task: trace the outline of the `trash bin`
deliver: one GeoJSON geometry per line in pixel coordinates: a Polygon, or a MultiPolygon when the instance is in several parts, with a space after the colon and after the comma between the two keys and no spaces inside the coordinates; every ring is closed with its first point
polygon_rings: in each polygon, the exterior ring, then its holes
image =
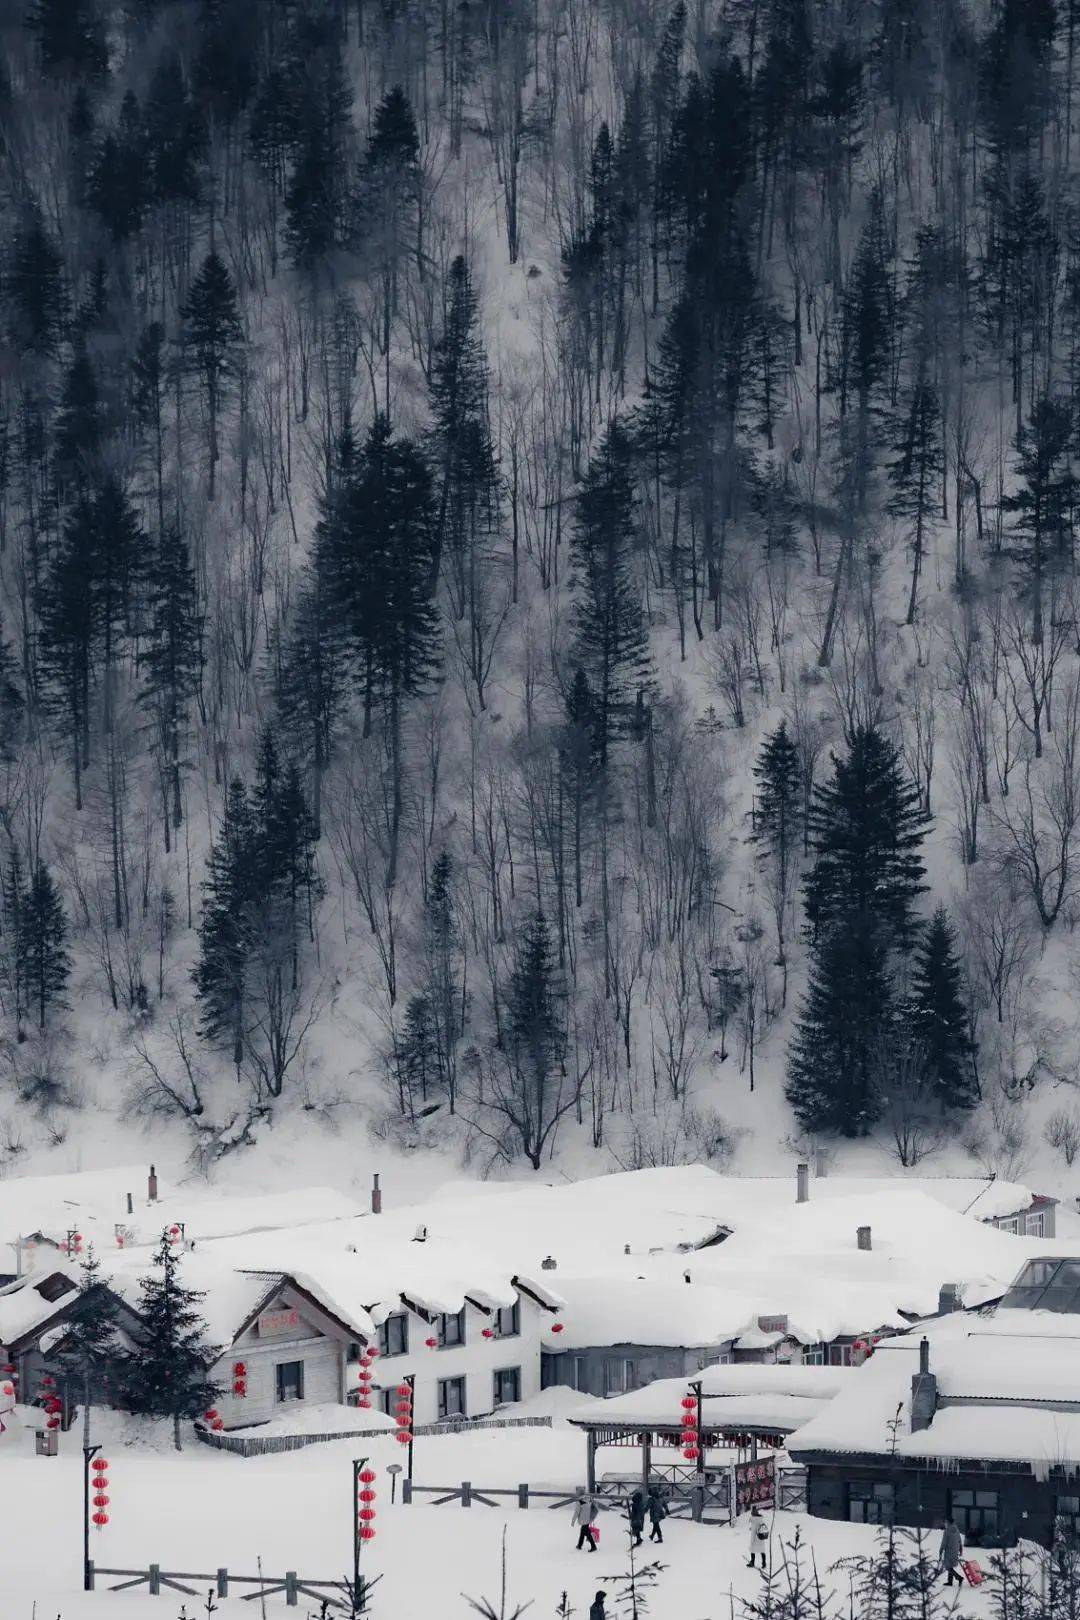
{"type": "Polygon", "coordinates": [[[41,1456],[58,1456],[58,1440],[59,1436],[57,1430],[38,1430],[35,1437],[36,1441],[35,1447],[36,1455],[41,1456]]]}

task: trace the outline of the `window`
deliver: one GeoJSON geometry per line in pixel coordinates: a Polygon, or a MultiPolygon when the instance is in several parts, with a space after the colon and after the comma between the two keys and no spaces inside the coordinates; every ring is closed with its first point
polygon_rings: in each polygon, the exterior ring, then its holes
{"type": "Polygon", "coordinates": [[[1046,1259],[1033,1260],[1024,1267],[1017,1280],[1003,1298],[1003,1308],[1032,1309],[1046,1309],[1064,1313],[1080,1313],[1080,1259],[1071,1258],[1058,1261],[1046,1259]]]}
{"type": "Polygon", "coordinates": [[[827,1346],[823,1343],[816,1343],[805,1346],[802,1359],[804,1365],[821,1366],[826,1364],[827,1346]]]}
{"type": "Polygon", "coordinates": [[[894,1483],[879,1481],[851,1481],[848,1486],[848,1519],[852,1522],[879,1525],[892,1524],[895,1505],[894,1483]]]}
{"type": "Polygon", "coordinates": [[[589,1393],[587,1362],[584,1356],[574,1356],[573,1361],[573,1381],[572,1386],[577,1392],[589,1393]]]}
{"type": "Polygon", "coordinates": [[[1058,1528],[1073,1538],[1080,1539],[1080,1495],[1059,1495],[1056,1500],[1055,1513],[1058,1528]]]}
{"type": "Polygon", "coordinates": [[[304,1364],[301,1360],[276,1364],[276,1398],[279,1403],[304,1400],[304,1364]]]}
{"type": "Polygon", "coordinates": [[[395,1416],[394,1408],[397,1398],[396,1385],[382,1389],[377,1393],[378,1410],[389,1416],[395,1416]]]}
{"type": "Polygon", "coordinates": [[[494,1385],[494,1404],[498,1405],[520,1401],[520,1367],[495,1370],[493,1381],[494,1385]]]}
{"type": "Polygon", "coordinates": [[[852,1362],[852,1344],[830,1343],[828,1347],[828,1365],[833,1366],[850,1366],[852,1362]]]}
{"type": "Polygon", "coordinates": [[[382,1357],[401,1355],[408,1353],[408,1318],[403,1312],[389,1316],[379,1327],[379,1350],[382,1357]]]}
{"type": "Polygon", "coordinates": [[[520,1335],[520,1301],[516,1299],[512,1306],[499,1309],[496,1314],[494,1323],[498,1337],[505,1338],[520,1335]]]}
{"type": "Polygon", "coordinates": [[[1040,1211],[1033,1213],[1028,1213],[1026,1217],[1026,1230],[1027,1234],[1041,1237],[1045,1236],[1045,1211],[1040,1211]]]}
{"type": "Polygon", "coordinates": [[[440,1419],[466,1415],[466,1389],[464,1377],[438,1380],[438,1415],[440,1419]]]}
{"type": "Polygon", "coordinates": [[[443,1313],[436,1318],[436,1334],[441,1348],[465,1344],[464,1308],[461,1312],[453,1313],[443,1313]]]}
{"type": "Polygon", "coordinates": [[[967,1490],[957,1490],[949,1493],[949,1511],[964,1541],[980,1546],[984,1540],[994,1541],[998,1527],[998,1495],[997,1491],[967,1490]]]}
{"type": "Polygon", "coordinates": [[[624,1393],[626,1388],[626,1368],[628,1363],[621,1359],[607,1358],[604,1362],[604,1392],[605,1396],[624,1393]]]}

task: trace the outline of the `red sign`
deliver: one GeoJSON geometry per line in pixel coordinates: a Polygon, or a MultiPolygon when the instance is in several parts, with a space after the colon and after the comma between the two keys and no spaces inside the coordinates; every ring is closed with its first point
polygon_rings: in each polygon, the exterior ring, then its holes
{"type": "Polygon", "coordinates": [[[773,1502],[775,1491],[775,1459],[771,1456],[755,1462],[737,1464],[735,1468],[736,1503],[737,1511],[744,1511],[755,1505],[773,1502]]]}
{"type": "Polygon", "coordinates": [[[280,1336],[292,1333],[300,1327],[300,1313],[295,1307],[265,1313],[258,1318],[258,1333],[260,1338],[280,1336]]]}

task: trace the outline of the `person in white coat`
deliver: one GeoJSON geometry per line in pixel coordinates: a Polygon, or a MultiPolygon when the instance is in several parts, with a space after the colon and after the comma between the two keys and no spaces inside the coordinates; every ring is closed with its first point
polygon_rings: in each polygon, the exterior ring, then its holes
{"type": "Polygon", "coordinates": [[[763,1570],[767,1568],[767,1549],[769,1537],[768,1524],[756,1505],[752,1508],[748,1528],[748,1548],[749,1554],[748,1567],[753,1568],[759,1555],[761,1559],[761,1566],[763,1570]]]}
{"type": "Polygon", "coordinates": [[[578,1492],[572,1516],[572,1523],[580,1528],[576,1550],[582,1550],[587,1541],[590,1552],[595,1552],[597,1548],[592,1526],[596,1513],[596,1504],[585,1488],[578,1492]]]}

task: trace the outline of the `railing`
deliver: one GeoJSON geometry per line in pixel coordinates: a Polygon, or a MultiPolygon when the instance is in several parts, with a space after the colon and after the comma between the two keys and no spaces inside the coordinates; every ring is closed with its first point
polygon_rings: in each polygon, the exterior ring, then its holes
{"type": "MultiPolygon", "coordinates": [[[[393,1433],[391,1428],[358,1428],[313,1434],[236,1435],[225,1432],[215,1432],[196,1426],[196,1435],[201,1442],[213,1448],[244,1456],[257,1456],[295,1451],[310,1445],[344,1440],[384,1438],[393,1433]]],[[[433,1423],[416,1425],[412,1431],[415,1436],[433,1436],[458,1433],[474,1430],[525,1427],[552,1427],[551,1416],[524,1416],[520,1417],[462,1419],[452,1418],[433,1423]]]]}
{"type": "Polygon", "coordinates": [[[150,1595],[161,1595],[163,1589],[175,1590],[194,1597],[200,1595],[198,1588],[183,1583],[195,1581],[221,1599],[235,1594],[230,1590],[236,1586],[253,1586],[255,1590],[238,1594],[243,1602],[284,1593],[286,1606],[297,1607],[300,1593],[349,1613],[354,1612],[349,1580],[326,1581],[299,1577],[294,1571],[287,1571],[283,1577],[237,1575],[222,1567],[211,1573],[167,1571],[152,1563],[145,1569],[104,1568],[90,1560],[87,1566],[87,1590],[97,1590],[97,1577],[125,1577],[106,1590],[117,1592],[145,1585],[150,1595]]]}
{"type": "Polygon", "coordinates": [[[524,1482],[512,1488],[475,1487],[470,1481],[463,1481],[458,1487],[419,1485],[404,1479],[402,1483],[402,1503],[407,1506],[421,1493],[435,1498],[431,1505],[437,1506],[459,1501],[463,1507],[470,1507],[475,1503],[497,1508],[499,1504],[494,1498],[504,1497],[515,1498],[518,1508],[527,1510],[532,1502],[543,1499],[550,1508],[573,1506],[577,1494],[575,1490],[548,1490],[538,1489],[524,1482]]]}

